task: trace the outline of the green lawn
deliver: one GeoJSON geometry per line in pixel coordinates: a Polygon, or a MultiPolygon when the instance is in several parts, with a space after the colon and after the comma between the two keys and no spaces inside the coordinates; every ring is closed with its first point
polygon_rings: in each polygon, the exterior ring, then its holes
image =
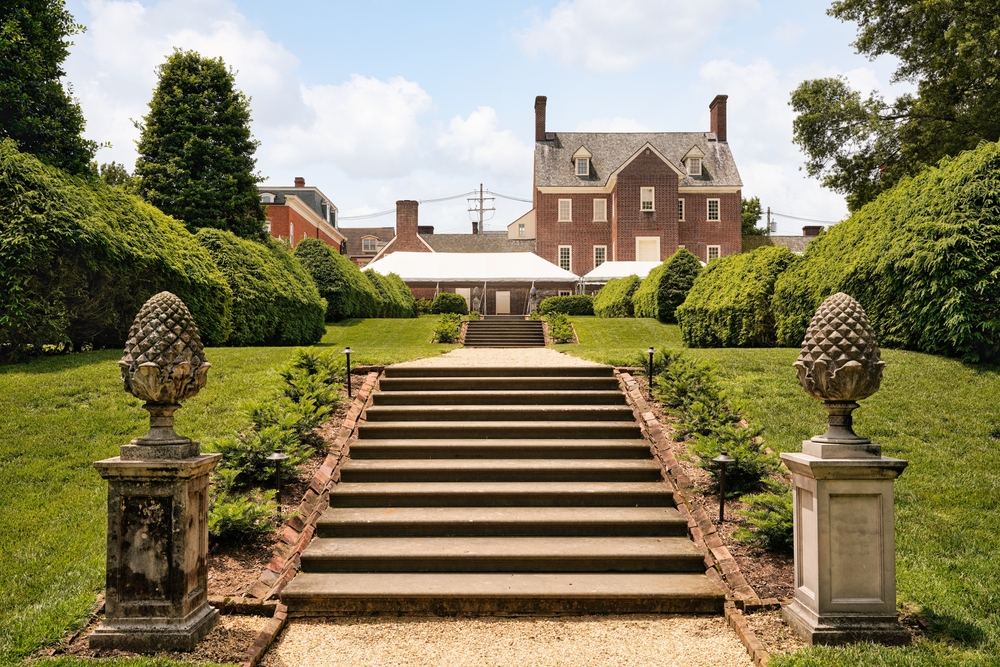
{"type": "MultiPolygon", "coordinates": [[[[882,352],[887,363],[881,392],[866,400],[855,414],[856,430],[881,444],[885,454],[909,460],[909,467],[896,484],[897,584],[899,601],[918,609],[930,629],[927,640],[909,648],[888,648],[865,645],[850,648],[814,649],[772,660],[772,666],[1000,665],[1000,540],[996,528],[1000,523],[1000,373],[996,367],[973,367],[954,360],[917,353],[889,350],[882,352]]],[[[801,441],[823,431],[826,411],[799,387],[792,364],[799,352],[793,349],[691,349],[688,354],[712,361],[724,386],[748,417],[764,426],[767,444],[779,451],[800,451],[801,441]]],[[[557,346],[564,351],[605,363],[619,363],[634,358],[649,346],[680,348],[678,329],[649,320],[605,320],[574,317],[581,345],[557,346]]]]}
{"type": "Polygon", "coordinates": [[[385,364],[401,362],[411,359],[438,355],[456,348],[461,345],[431,343],[440,315],[426,315],[411,319],[350,319],[327,326],[327,332],[319,346],[330,346],[342,350],[349,345],[352,350],[352,364],[385,364]]]}

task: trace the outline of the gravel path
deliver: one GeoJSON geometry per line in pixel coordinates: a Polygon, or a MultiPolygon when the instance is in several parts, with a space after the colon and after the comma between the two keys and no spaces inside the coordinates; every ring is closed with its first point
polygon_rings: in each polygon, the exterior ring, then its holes
{"type": "Polygon", "coordinates": [[[753,667],[745,649],[722,617],[678,616],[602,616],[550,618],[437,618],[295,619],[263,659],[261,667],[363,666],[450,667],[512,666],[661,667],[753,667]]]}
{"type": "Polygon", "coordinates": [[[398,364],[396,366],[414,367],[445,366],[593,366],[598,364],[547,348],[466,348],[462,347],[440,356],[425,358],[398,364]]]}

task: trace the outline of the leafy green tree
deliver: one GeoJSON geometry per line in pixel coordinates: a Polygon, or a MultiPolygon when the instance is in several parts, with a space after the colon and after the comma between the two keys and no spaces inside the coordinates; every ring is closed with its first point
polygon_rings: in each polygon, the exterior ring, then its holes
{"type": "Polygon", "coordinates": [[[254,172],[256,164],[254,154],[259,143],[251,136],[249,99],[234,86],[234,74],[220,58],[204,58],[194,51],[175,50],[158,69],[159,81],[149,105],[149,112],[138,126],[141,131],[136,168],[141,196],[165,212],[183,221],[190,229],[207,228],[225,229],[247,239],[263,240],[265,217],[256,184],[262,178],[254,172]]]}
{"type": "Polygon", "coordinates": [[[72,43],[68,38],[85,30],[84,26],[76,24],[61,0],[4,0],[0,5],[0,139],[12,138],[20,151],[33,154],[44,162],[75,174],[89,173],[91,161],[98,146],[82,137],[85,121],[79,105],[71,96],[71,87],[64,88],[60,80],[65,75],[62,64],[72,43]]]}
{"type": "Polygon", "coordinates": [[[904,177],[912,175],[944,158],[975,147],[982,141],[996,141],[1000,136],[1000,35],[1000,20],[994,0],[837,0],[827,12],[836,18],[858,23],[857,51],[873,59],[884,54],[894,56],[899,63],[892,80],[913,82],[918,91],[888,102],[876,92],[865,99],[841,77],[805,81],[792,93],[791,104],[797,115],[793,125],[793,139],[807,154],[806,170],[811,176],[821,178],[823,185],[846,195],[849,208],[854,212],[904,177]]]}
{"type": "Polygon", "coordinates": [[[129,173],[126,167],[122,164],[113,161],[110,163],[103,163],[98,166],[96,162],[91,163],[92,170],[109,186],[118,188],[130,194],[138,194],[138,178],[129,173]]]}
{"type": "Polygon", "coordinates": [[[764,235],[767,230],[757,227],[757,223],[760,221],[763,212],[759,197],[748,198],[741,198],[742,235],[747,236],[764,235]]]}

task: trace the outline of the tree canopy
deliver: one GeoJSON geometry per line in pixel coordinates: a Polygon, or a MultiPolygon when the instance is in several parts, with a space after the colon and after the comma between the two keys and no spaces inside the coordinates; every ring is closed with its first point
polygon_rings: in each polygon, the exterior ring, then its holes
{"type": "Polygon", "coordinates": [[[982,142],[1000,140],[1000,36],[1000,15],[993,0],[837,0],[827,12],[833,17],[858,24],[857,51],[873,59],[884,54],[894,56],[899,62],[892,81],[908,81],[917,85],[917,91],[887,102],[877,91],[865,99],[841,77],[806,80],[792,94],[791,105],[798,116],[793,124],[794,140],[807,154],[806,172],[822,179],[823,185],[846,195],[849,208],[854,212],[903,178],[982,142]]]}
{"type": "Polygon", "coordinates": [[[260,205],[254,154],[259,143],[251,136],[249,99],[235,87],[234,74],[220,58],[204,58],[194,51],[175,50],[158,69],[159,81],[149,105],[149,112],[139,126],[141,133],[135,172],[141,196],[165,212],[183,221],[190,229],[213,228],[228,230],[241,237],[260,240],[264,238],[265,213],[260,205]]]}
{"type": "Polygon", "coordinates": [[[72,43],[68,38],[85,30],[84,26],[76,24],[61,0],[6,0],[0,4],[0,139],[9,138],[16,142],[18,150],[34,155],[43,162],[77,174],[88,172],[98,144],[82,137],[85,121],[79,105],[59,80],[65,75],[62,64],[72,43]]]}
{"type": "Polygon", "coordinates": [[[741,212],[742,234],[744,236],[764,235],[767,230],[757,227],[757,224],[761,219],[763,212],[759,197],[748,198],[741,198],[741,212]]]}

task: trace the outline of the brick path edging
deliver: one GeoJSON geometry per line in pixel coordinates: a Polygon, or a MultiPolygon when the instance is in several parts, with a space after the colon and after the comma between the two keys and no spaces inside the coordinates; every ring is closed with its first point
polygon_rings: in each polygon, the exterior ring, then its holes
{"type": "Polygon", "coordinates": [[[781,606],[777,599],[769,598],[762,601],[746,580],[736,561],[723,543],[713,523],[704,508],[693,499],[693,485],[674,455],[667,432],[650,408],[641,388],[628,369],[616,368],[615,373],[646,439],[650,442],[651,448],[667,482],[673,486],[677,508],[688,521],[688,527],[691,538],[704,554],[707,577],[725,592],[727,600],[724,607],[726,620],[740,638],[756,667],[765,667],[769,658],[768,652],[747,624],[742,612],[781,606]]]}
{"type": "Polygon", "coordinates": [[[353,400],[323,463],[314,475],[297,509],[279,530],[279,541],[272,558],[250,590],[248,596],[232,603],[244,613],[252,613],[255,600],[262,611],[273,604],[274,613],[239,663],[240,667],[255,667],[287,623],[287,607],[278,601],[281,592],[297,573],[300,566],[300,555],[312,538],[318,518],[329,505],[329,494],[340,478],[340,466],[349,451],[349,445],[356,437],[356,431],[363,412],[369,403],[380,374],[380,369],[368,373],[364,383],[353,400]]]}

